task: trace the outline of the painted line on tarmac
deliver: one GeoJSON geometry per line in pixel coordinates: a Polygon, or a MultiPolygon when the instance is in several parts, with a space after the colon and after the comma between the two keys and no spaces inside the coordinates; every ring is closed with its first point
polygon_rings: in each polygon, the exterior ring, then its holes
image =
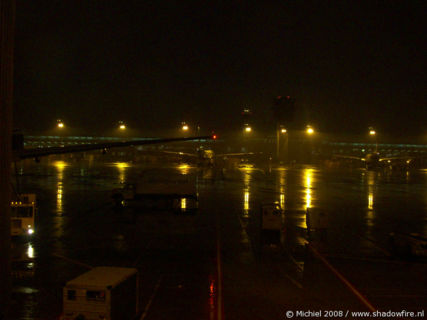
{"type": "Polygon", "coordinates": [[[218,286],[217,307],[217,320],[222,320],[223,318],[223,310],[222,289],[222,284],[223,278],[222,271],[221,250],[221,244],[220,219],[219,214],[217,211],[216,223],[217,239],[216,243],[217,251],[217,268],[218,286]]]}
{"type": "Polygon", "coordinates": [[[53,253],[52,255],[55,257],[59,258],[72,263],[78,265],[82,266],[86,268],[91,269],[94,267],[87,264],[80,262],[76,260],[71,259],[61,255],[53,253]]]}
{"type": "Polygon", "coordinates": [[[303,287],[298,281],[294,279],[289,275],[285,272],[285,274],[286,278],[287,278],[296,286],[300,289],[303,289],[303,287]]]}
{"type": "MultiPolygon", "coordinates": [[[[251,240],[248,234],[247,233],[242,220],[240,216],[239,218],[239,221],[242,229],[245,236],[248,240],[251,251],[252,252],[254,252],[254,248],[251,240]]],[[[301,283],[300,283],[292,277],[286,272],[284,272],[284,276],[294,284],[297,288],[302,289],[303,287],[301,283]]],[[[301,271],[303,270],[301,268],[296,262],[291,255],[289,256],[293,259],[292,262],[294,262],[301,271]]]]}
{"type": "Polygon", "coordinates": [[[143,313],[140,318],[140,320],[144,320],[147,315],[153,301],[157,293],[163,278],[163,275],[161,275],[158,280],[151,296],[145,308],[143,313]]]}
{"type": "Polygon", "coordinates": [[[356,288],[336,269],[330,264],[326,258],[315,249],[313,245],[309,243],[308,246],[314,254],[317,257],[323,262],[332,273],[340,279],[357,298],[371,311],[374,312],[377,310],[356,288]]]}

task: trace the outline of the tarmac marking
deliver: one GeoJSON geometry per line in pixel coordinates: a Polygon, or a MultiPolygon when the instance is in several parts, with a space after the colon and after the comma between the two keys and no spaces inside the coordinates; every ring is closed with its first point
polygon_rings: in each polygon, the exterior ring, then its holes
{"type": "Polygon", "coordinates": [[[147,315],[153,301],[157,293],[163,278],[163,275],[161,275],[158,280],[151,296],[145,308],[143,313],[140,318],[140,320],[144,320],[147,315]]]}
{"type": "Polygon", "coordinates": [[[286,278],[287,278],[296,286],[300,289],[304,288],[303,287],[298,281],[294,279],[289,275],[286,272],[285,274],[286,278]]]}
{"type": "Polygon", "coordinates": [[[223,278],[222,271],[221,250],[221,244],[220,219],[218,211],[217,213],[217,219],[216,223],[217,239],[216,243],[217,251],[217,268],[218,286],[217,307],[217,318],[218,320],[222,320],[223,318],[223,310],[222,289],[222,284],[223,278]]]}
{"type": "Polygon", "coordinates": [[[308,244],[308,246],[312,251],[332,272],[334,274],[346,285],[349,289],[370,311],[374,312],[377,310],[357,289],[340,273],[331,264],[310,244],[308,244]]]}
{"type": "Polygon", "coordinates": [[[91,269],[94,267],[87,264],[80,262],[76,260],[71,259],[61,255],[53,253],[52,255],[55,257],[59,258],[72,263],[78,265],[82,266],[86,268],[91,269]]]}

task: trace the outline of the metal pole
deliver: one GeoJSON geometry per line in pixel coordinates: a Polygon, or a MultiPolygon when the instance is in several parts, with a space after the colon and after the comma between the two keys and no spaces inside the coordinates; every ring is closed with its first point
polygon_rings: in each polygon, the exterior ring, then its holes
{"type": "Polygon", "coordinates": [[[276,156],[277,162],[280,162],[280,127],[278,123],[276,126],[276,156]]]}
{"type": "Polygon", "coordinates": [[[285,152],[285,163],[289,163],[289,132],[288,130],[285,134],[285,148],[284,146],[285,152]]]}
{"type": "Polygon", "coordinates": [[[0,39],[1,43],[0,48],[0,319],[6,318],[10,302],[11,285],[10,262],[10,212],[11,190],[11,162],[12,118],[13,88],[13,60],[14,38],[15,12],[15,0],[0,0],[0,39]]]}

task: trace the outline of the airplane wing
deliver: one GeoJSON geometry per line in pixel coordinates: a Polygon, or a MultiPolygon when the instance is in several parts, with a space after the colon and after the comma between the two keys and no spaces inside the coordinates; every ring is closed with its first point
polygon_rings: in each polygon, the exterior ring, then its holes
{"type": "Polygon", "coordinates": [[[76,152],[81,152],[114,148],[132,146],[147,145],[165,143],[184,141],[199,140],[210,140],[214,138],[211,136],[200,136],[198,137],[176,138],[165,138],[145,140],[135,140],[119,142],[102,143],[94,144],[87,144],[75,146],[54,147],[25,149],[16,150],[15,149],[13,153],[14,159],[20,159],[37,158],[50,155],[57,154],[71,153],[76,152]]]}
{"type": "Polygon", "coordinates": [[[397,156],[395,157],[388,157],[380,158],[379,161],[387,161],[400,160],[409,161],[409,162],[415,158],[419,158],[419,156],[397,156]]]}
{"type": "Polygon", "coordinates": [[[366,160],[365,158],[356,156],[346,155],[340,155],[334,154],[333,157],[338,158],[348,159],[364,161],[366,160]]]}
{"type": "Polygon", "coordinates": [[[183,152],[169,151],[161,151],[161,153],[166,154],[170,154],[180,156],[185,156],[195,158],[199,155],[196,154],[183,152]]]}
{"type": "Polygon", "coordinates": [[[246,153],[231,153],[221,154],[217,154],[216,157],[238,157],[252,155],[256,154],[252,152],[246,153]]]}

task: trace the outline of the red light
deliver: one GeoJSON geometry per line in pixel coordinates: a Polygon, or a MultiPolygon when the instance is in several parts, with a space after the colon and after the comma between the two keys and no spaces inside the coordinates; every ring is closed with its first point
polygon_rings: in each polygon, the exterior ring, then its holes
{"type": "Polygon", "coordinates": [[[209,294],[211,297],[215,296],[215,284],[214,280],[210,280],[209,290],[209,294]]]}
{"type": "Polygon", "coordinates": [[[215,133],[213,136],[212,134],[212,139],[216,140],[217,139],[217,135],[215,133]]]}

